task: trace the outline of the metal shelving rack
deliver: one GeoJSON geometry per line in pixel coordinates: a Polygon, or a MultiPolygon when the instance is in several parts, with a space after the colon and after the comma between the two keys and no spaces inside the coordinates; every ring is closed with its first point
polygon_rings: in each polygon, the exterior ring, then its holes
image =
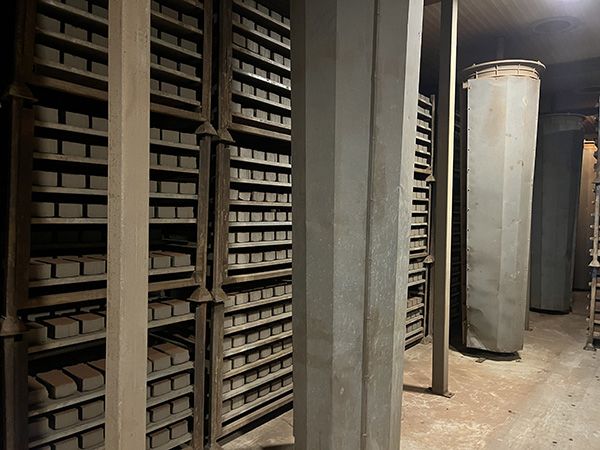
{"type": "Polygon", "coordinates": [[[425,96],[420,94],[418,102],[417,132],[415,152],[415,159],[412,210],[412,219],[410,242],[410,255],[409,262],[406,329],[406,347],[418,342],[426,335],[428,327],[428,309],[430,293],[430,266],[433,261],[431,244],[432,214],[432,193],[434,154],[434,136],[435,98],[425,96]]]}
{"type": "MultiPolygon", "coordinates": [[[[86,440],[86,449],[103,446],[103,412],[87,419],[83,411],[90,401],[97,402],[105,395],[100,384],[90,393],[82,384],[103,379],[103,371],[89,364],[103,359],[105,354],[108,123],[107,118],[108,0],[29,0],[17,3],[14,85],[29,95],[12,105],[11,191],[16,197],[10,206],[15,232],[9,238],[19,254],[6,260],[15,281],[9,288],[4,312],[18,314],[23,333],[23,345],[14,343],[15,358],[31,376],[16,380],[16,394],[26,406],[34,388],[39,389],[42,401],[29,402],[29,409],[5,412],[28,425],[17,425],[29,448],[64,447],[86,440]],[[54,382],[77,387],[66,398],[51,399],[54,382]],[[79,364],[86,377],[80,380],[64,368],[79,364]],[[53,381],[41,380],[39,375],[55,369],[53,381]]],[[[186,361],[176,363],[176,357],[162,350],[149,348],[149,390],[148,448],[176,448],[192,441],[204,444],[205,354],[208,301],[212,298],[205,285],[211,136],[216,133],[208,123],[211,102],[212,0],[161,0],[152,2],[151,23],[150,224],[148,328],[150,347],[162,344],[188,355],[186,361]],[[184,325],[193,327],[196,336],[191,344],[178,338],[173,331],[184,325]]]]}
{"type": "Polygon", "coordinates": [[[220,141],[215,147],[214,158],[216,167],[212,286],[216,302],[213,312],[212,335],[210,433],[212,443],[291,403],[292,399],[292,332],[291,327],[292,301],[291,278],[292,247],[291,186],[290,30],[289,13],[270,9],[262,3],[251,0],[223,0],[220,7],[219,83],[218,130],[220,141]]]}

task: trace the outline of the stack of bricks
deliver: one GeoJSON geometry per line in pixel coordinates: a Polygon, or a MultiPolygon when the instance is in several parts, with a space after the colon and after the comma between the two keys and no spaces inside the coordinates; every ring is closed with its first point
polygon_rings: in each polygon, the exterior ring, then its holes
{"type": "Polygon", "coordinates": [[[233,138],[233,142],[218,144],[215,155],[218,167],[217,184],[222,190],[217,197],[217,209],[227,212],[221,222],[217,223],[215,245],[219,245],[221,257],[214,261],[216,287],[225,292],[224,307],[215,309],[215,323],[222,325],[217,335],[222,341],[222,352],[214,361],[222,366],[222,371],[216,371],[220,400],[217,412],[212,410],[211,434],[218,439],[237,431],[242,427],[281,407],[290,406],[292,399],[292,297],[291,274],[292,253],[291,142],[290,35],[289,19],[268,4],[249,0],[226,0],[220,5],[224,18],[231,9],[231,22],[222,27],[231,34],[225,42],[229,50],[221,54],[221,64],[231,67],[231,85],[220,86],[223,99],[219,107],[229,120],[224,123],[233,138]]]}
{"type": "MultiPolygon", "coordinates": [[[[33,160],[31,176],[31,243],[28,269],[29,295],[18,307],[29,330],[25,336],[31,382],[41,397],[30,403],[30,448],[65,450],[99,448],[103,445],[103,386],[89,388],[79,384],[76,370],[103,375],[103,370],[93,365],[104,356],[106,325],[108,162],[108,2],[92,0],[34,0],[32,7],[36,19],[28,22],[24,42],[33,45],[32,90],[37,100],[33,108],[33,160]],[[76,361],[62,368],[55,365],[61,361],[76,361]]],[[[211,145],[197,133],[207,118],[204,100],[211,94],[211,54],[203,55],[212,30],[203,29],[212,20],[212,0],[152,0],[151,5],[150,69],[149,182],[148,329],[158,330],[174,343],[178,324],[195,322],[195,303],[188,301],[205,276],[197,271],[197,255],[205,252],[206,242],[198,242],[199,224],[206,219],[208,205],[198,199],[208,188],[208,159],[211,145]]],[[[171,344],[164,343],[149,349],[148,433],[147,448],[177,448],[192,441],[194,360],[187,347],[174,351],[171,344]]]]}
{"type": "Polygon", "coordinates": [[[406,345],[410,346],[418,342],[424,337],[427,330],[427,313],[430,287],[429,282],[430,242],[432,185],[433,175],[433,155],[434,151],[433,140],[433,99],[419,94],[415,152],[412,213],[412,219],[409,248],[409,260],[406,331],[406,345]]]}
{"type": "MultiPolygon", "coordinates": [[[[106,363],[104,359],[93,359],[86,362],[76,362],[62,367],[38,372],[28,377],[29,396],[29,415],[28,428],[31,448],[72,450],[99,448],[104,444],[104,403],[106,363]]],[[[192,366],[188,349],[168,342],[156,342],[148,349],[147,372],[148,376],[147,393],[147,448],[160,448],[169,443],[176,443],[167,448],[175,448],[178,442],[184,443],[191,438],[192,392],[192,366]]]]}

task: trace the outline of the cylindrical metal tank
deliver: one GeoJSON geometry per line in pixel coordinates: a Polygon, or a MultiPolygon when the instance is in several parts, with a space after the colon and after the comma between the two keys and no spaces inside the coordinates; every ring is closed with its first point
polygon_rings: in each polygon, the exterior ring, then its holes
{"type": "Polygon", "coordinates": [[[536,155],[532,217],[530,276],[531,280],[530,303],[531,309],[553,312],[569,312],[571,304],[573,277],[573,258],[575,239],[575,228],[579,196],[584,132],[582,124],[583,116],[566,114],[541,115],[539,126],[536,155]]]}
{"type": "Polygon", "coordinates": [[[595,162],[594,153],[597,149],[593,141],[585,141],[583,148],[582,166],[579,201],[579,207],[577,216],[576,233],[576,240],[574,258],[574,272],[573,289],[578,290],[589,291],[590,276],[589,263],[591,259],[590,253],[592,232],[591,227],[593,222],[592,215],[594,211],[594,187],[593,183],[595,176],[594,166],[595,162]]]}
{"type": "Polygon", "coordinates": [[[466,219],[467,234],[466,321],[466,343],[468,347],[503,353],[515,352],[523,348],[525,313],[527,308],[529,255],[531,224],[531,209],[541,72],[545,67],[539,62],[519,60],[504,60],[475,65],[465,70],[463,106],[466,127],[463,141],[466,146],[466,182],[467,186],[466,219]]]}

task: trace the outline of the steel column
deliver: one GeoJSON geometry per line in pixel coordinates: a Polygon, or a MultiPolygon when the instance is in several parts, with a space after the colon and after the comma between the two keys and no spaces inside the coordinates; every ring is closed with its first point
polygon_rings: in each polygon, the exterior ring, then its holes
{"type": "Polygon", "coordinates": [[[109,11],[109,94],[108,215],[107,365],[106,390],[106,449],[140,449],[145,447],[146,423],[147,315],[139,312],[146,311],[148,298],[149,148],[150,50],[150,0],[111,0],[109,11]]]}
{"type": "Polygon", "coordinates": [[[401,409],[409,234],[423,6],[423,0],[398,1],[392,0],[308,0],[304,2],[292,2],[292,59],[295,69],[292,74],[292,134],[294,243],[294,407],[295,449],[399,449],[401,409]]]}
{"type": "Polygon", "coordinates": [[[436,232],[434,237],[436,249],[434,271],[433,320],[432,392],[439,395],[449,395],[448,390],[449,319],[450,301],[452,210],[454,142],[455,134],[456,49],[457,36],[458,0],[442,0],[441,26],[438,113],[438,151],[435,168],[435,210],[436,232]]]}

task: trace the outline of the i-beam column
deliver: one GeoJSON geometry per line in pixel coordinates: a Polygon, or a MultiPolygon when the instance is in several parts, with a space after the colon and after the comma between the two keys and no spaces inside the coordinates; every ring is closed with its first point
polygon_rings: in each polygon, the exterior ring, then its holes
{"type": "Polygon", "coordinates": [[[296,448],[314,450],[399,449],[400,433],[409,236],[422,24],[423,0],[307,0],[292,2],[292,115],[294,266],[294,428],[296,448]]]}
{"type": "Polygon", "coordinates": [[[455,122],[456,58],[458,0],[442,0],[440,47],[439,91],[437,108],[438,114],[437,152],[435,170],[435,220],[436,226],[435,243],[434,285],[433,308],[433,347],[432,370],[432,390],[435,394],[449,396],[448,387],[449,323],[451,262],[452,201],[453,181],[453,169],[455,122]]]}
{"type": "Polygon", "coordinates": [[[105,445],[106,449],[131,450],[145,448],[146,414],[147,307],[148,297],[149,149],[150,35],[150,0],[111,0],[109,7],[109,113],[108,188],[108,261],[106,409],[106,436],[105,445]]]}

